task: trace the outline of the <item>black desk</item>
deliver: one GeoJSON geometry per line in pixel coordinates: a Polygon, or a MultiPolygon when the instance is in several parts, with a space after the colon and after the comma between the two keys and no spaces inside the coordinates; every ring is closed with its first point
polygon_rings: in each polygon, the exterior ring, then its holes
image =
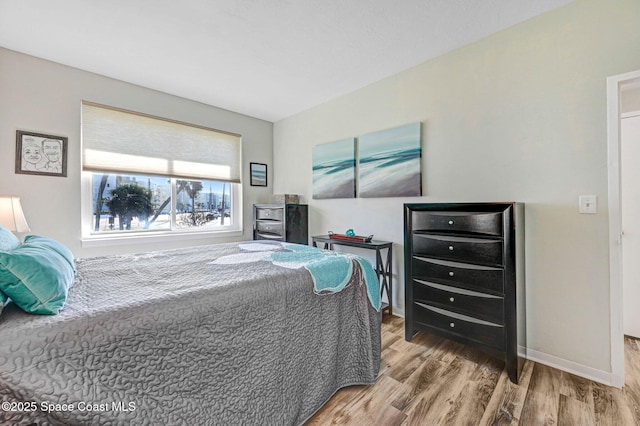
{"type": "Polygon", "coordinates": [[[376,251],[376,261],[375,270],[381,285],[381,296],[386,293],[387,297],[388,303],[382,303],[382,310],[387,309],[390,315],[392,312],[392,242],[371,240],[371,242],[363,242],[335,239],[330,238],[328,235],[312,236],[312,245],[317,248],[317,243],[324,243],[324,249],[333,250],[334,245],[348,246],[368,249],[372,249],[376,251]],[[383,260],[381,251],[387,248],[386,259],[383,260]]]}

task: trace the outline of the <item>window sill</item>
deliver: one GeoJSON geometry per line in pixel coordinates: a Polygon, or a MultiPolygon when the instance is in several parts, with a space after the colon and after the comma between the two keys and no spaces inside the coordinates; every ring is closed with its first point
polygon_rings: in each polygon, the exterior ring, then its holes
{"type": "Polygon", "coordinates": [[[155,244],[159,243],[170,242],[207,239],[212,240],[231,237],[240,237],[244,234],[242,229],[231,229],[223,231],[215,231],[181,232],[177,231],[122,234],[112,235],[94,235],[82,238],[81,243],[83,248],[112,246],[142,244],[155,244]]]}

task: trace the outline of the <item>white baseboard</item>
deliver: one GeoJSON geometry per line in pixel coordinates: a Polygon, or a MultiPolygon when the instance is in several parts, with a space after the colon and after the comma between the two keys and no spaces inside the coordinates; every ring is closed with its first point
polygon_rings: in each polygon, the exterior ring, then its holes
{"type": "Polygon", "coordinates": [[[624,383],[624,379],[615,375],[610,372],[603,371],[561,358],[531,349],[519,347],[518,354],[526,353],[525,358],[535,362],[549,366],[587,379],[610,386],[621,388],[624,383]]]}
{"type": "MultiPolygon", "coordinates": [[[[518,355],[529,360],[560,370],[600,383],[618,388],[624,387],[624,378],[609,372],[600,370],[558,357],[521,346],[518,346],[518,355]]],[[[404,312],[400,312],[394,307],[393,315],[403,317],[404,319],[404,312]]]]}
{"type": "Polygon", "coordinates": [[[403,318],[404,320],[405,316],[404,311],[399,309],[394,306],[393,309],[393,316],[397,316],[403,318]]]}

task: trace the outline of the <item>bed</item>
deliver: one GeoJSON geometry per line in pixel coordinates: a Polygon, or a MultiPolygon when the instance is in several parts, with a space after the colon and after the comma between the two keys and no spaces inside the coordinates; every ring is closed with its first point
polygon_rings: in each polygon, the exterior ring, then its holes
{"type": "Polygon", "coordinates": [[[76,276],[65,305],[58,315],[31,315],[9,302],[0,316],[0,424],[246,424],[302,425],[342,386],[375,383],[380,364],[380,328],[379,291],[372,266],[358,257],[280,242],[242,242],[127,255],[76,259],[76,276]]]}

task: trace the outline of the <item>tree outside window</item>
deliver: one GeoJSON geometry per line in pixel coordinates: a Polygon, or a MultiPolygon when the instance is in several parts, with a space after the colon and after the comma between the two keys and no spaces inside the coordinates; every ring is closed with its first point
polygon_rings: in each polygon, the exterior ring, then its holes
{"type": "Polygon", "coordinates": [[[152,195],[151,191],[135,184],[123,184],[110,191],[111,198],[107,201],[107,205],[112,216],[119,218],[119,230],[131,230],[131,222],[133,218],[146,221],[149,216],[153,213],[153,206],[151,201],[152,195]]]}

